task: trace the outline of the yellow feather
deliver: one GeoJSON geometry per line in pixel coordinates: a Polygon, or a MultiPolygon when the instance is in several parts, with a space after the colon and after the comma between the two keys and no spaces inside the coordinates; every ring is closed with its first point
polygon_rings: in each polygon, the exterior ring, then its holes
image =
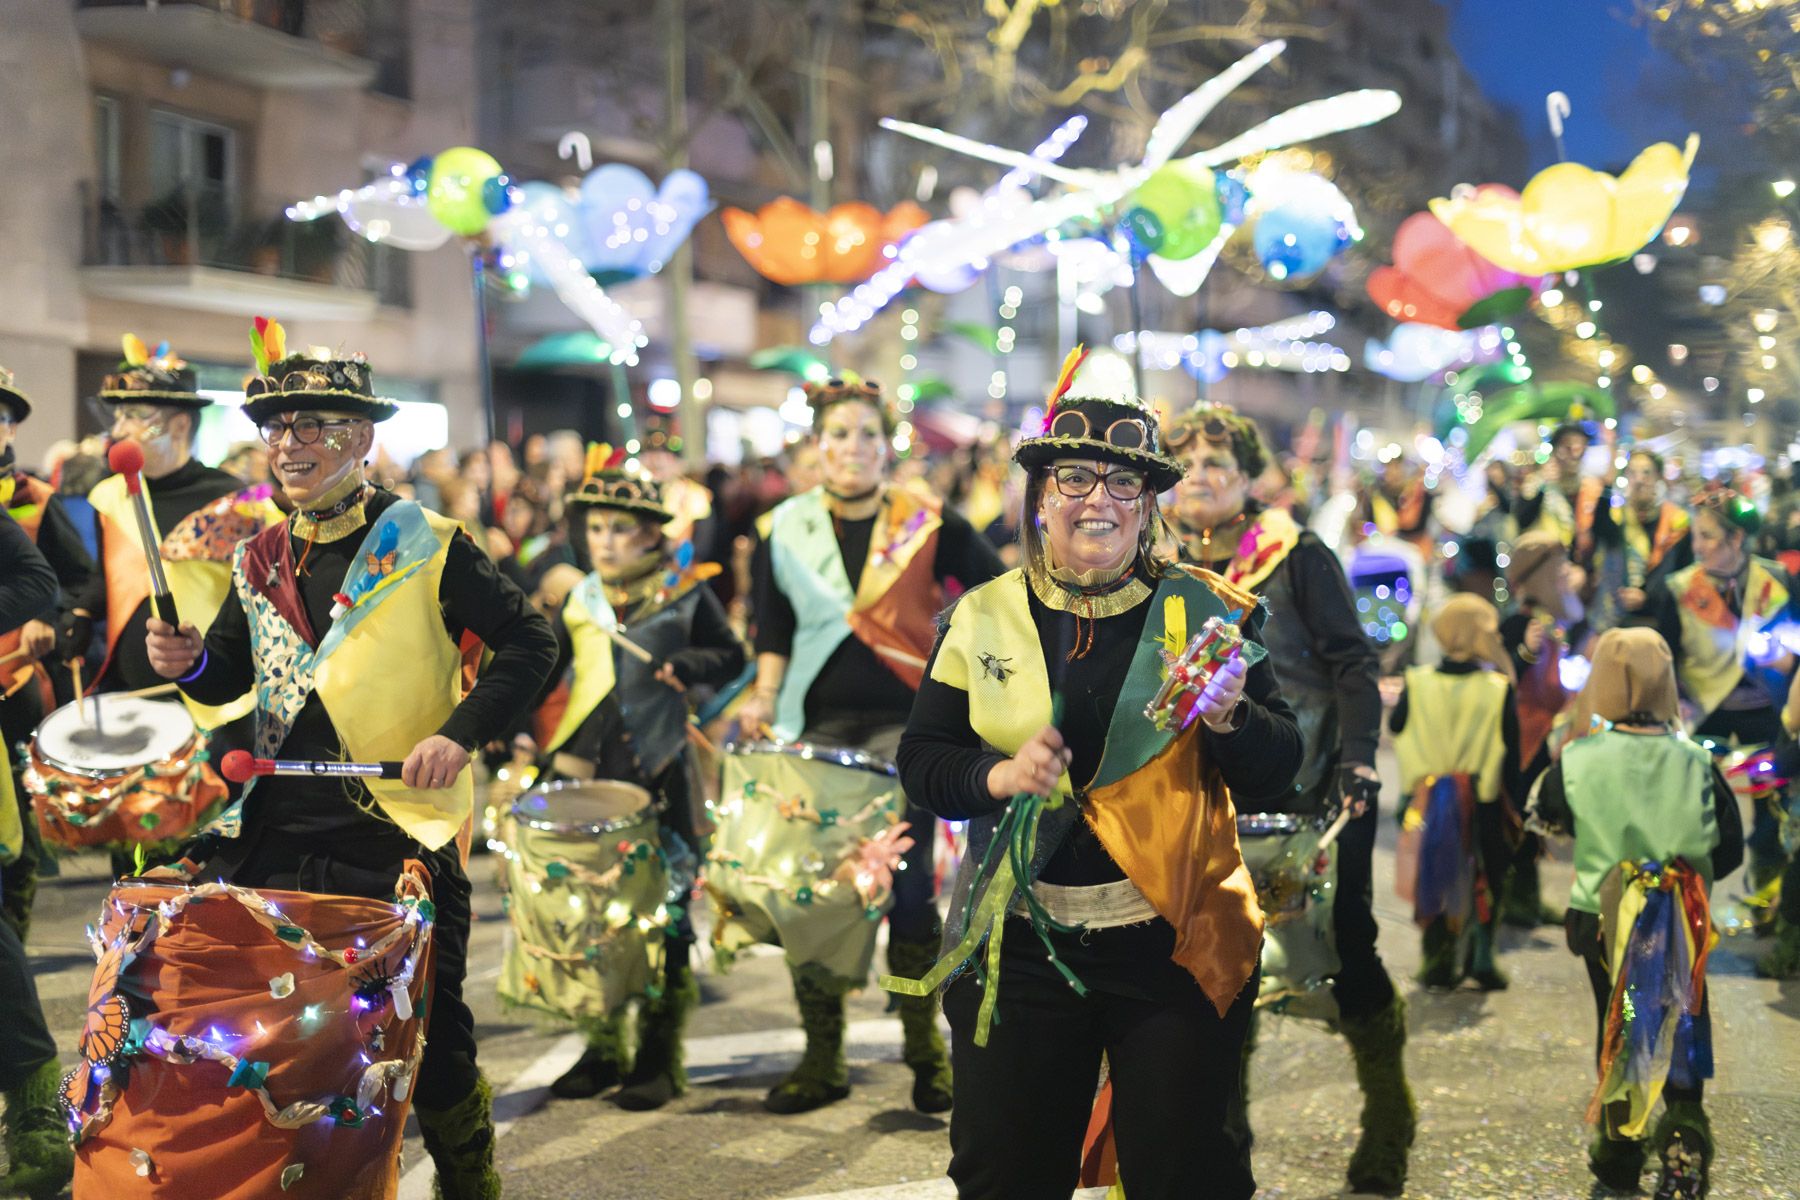
{"type": "Polygon", "coordinates": [[[148,360],[148,350],[144,342],[136,335],[132,333],[125,333],[122,339],[122,345],[125,363],[134,366],[143,365],[148,360]]]}
{"type": "Polygon", "coordinates": [[[1060,398],[1071,383],[1073,374],[1085,357],[1086,352],[1083,344],[1077,344],[1066,356],[1059,372],[1057,383],[1051,394],[1052,399],[1060,398]]]}
{"type": "Polygon", "coordinates": [[[1185,648],[1188,640],[1187,623],[1187,616],[1184,597],[1177,595],[1165,596],[1163,616],[1164,622],[1163,642],[1165,650],[1172,656],[1180,655],[1185,648]]]}
{"type": "Polygon", "coordinates": [[[270,320],[263,335],[265,351],[271,365],[286,357],[284,327],[278,322],[270,320]]]}
{"type": "Polygon", "coordinates": [[[605,466],[612,453],[612,449],[608,443],[589,443],[584,468],[584,475],[591,476],[598,474],[605,466]]]}

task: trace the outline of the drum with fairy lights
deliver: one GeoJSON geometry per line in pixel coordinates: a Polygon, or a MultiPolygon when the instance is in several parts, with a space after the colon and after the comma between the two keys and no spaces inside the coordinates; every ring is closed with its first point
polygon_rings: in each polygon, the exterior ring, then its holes
{"type": "Polygon", "coordinates": [[[1319,849],[1326,828],[1323,823],[1300,816],[1280,813],[1239,813],[1237,820],[1241,855],[1254,883],[1265,922],[1258,1006],[1285,1005],[1324,999],[1330,994],[1321,990],[1339,969],[1333,921],[1336,880],[1336,844],[1319,849]]]}
{"type": "Polygon", "coordinates": [[[393,1197],[397,1192],[399,1156],[413,1083],[423,1051],[424,1007],[430,984],[433,910],[424,870],[410,863],[391,900],[244,888],[216,881],[191,885],[147,879],[125,879],[112,889],[91,935],[98,962],[77,1047],[81,1061],[64,1079],[63,1099],[76,1147],[75,1196],[96,1198],[148,1194],[242,1200],[270,1197],[393,1197]]]}
{"type": "Polygon", "coordinates": [[[857,751],[820,745],[758,741],[731,745],[724,756],[720,793],[712,814],[717,826],[705,864],[706,889],[715,906],[714,947],[727,962],[732,953],[755,942],[784,946],[791,968],[818,967],[839,980],[862,983],[871,965],[880,918],[891,908],[893,874],[905,849],[904,800],[894,764],[857,751]]]}
{"type": "Polygon", "coordinates": [[[144,844],[182,837],[228,795],[226,786],[208,759],[203,738],[182,703],[123,694],[102,694],[59,707],[42,722],[33,735],[23,782],[32,798],[40,829],[46,841],[68,848],[144,844]]]}
{"type": "Polygon", "coordinates": [[[666,928],[678,919],[685,896],[670,896],[670,866],[660,841],[656,811],[646,789],[628,782],[607,780],[565,781],[545,783],[519,796],[502,822],[505,900],[510,926],[498,990],[504,1000],[576,1021],[610,1016],[636,998],[648,995],[661,978],[666,928]]]}

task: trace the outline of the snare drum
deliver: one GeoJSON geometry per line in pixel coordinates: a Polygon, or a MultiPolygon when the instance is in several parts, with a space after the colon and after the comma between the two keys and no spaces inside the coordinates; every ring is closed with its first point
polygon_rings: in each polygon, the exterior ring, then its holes
{"type": "Polygon", "coordinates": [[[1340,968],[1333,923],[1336,843],[1321,852],[1318,847],[1324,831],[1316,822],[1292,814],[1238,814],[1239,845],[1245,866],[1251,874],[1264,915],[1265,929],[1261,960],[1262,978],[1258,1006],[1295,1001],[1319,990],[1340,968]]]}
{"type": "Polygon", "coordinates": [[[58,708],[41,723],[33,735],[24,783],[33,800],[42,835],[50,842],[70,848],[155,842],[185,836],[228,791],[204,753],[203,739],[182,703],[107,693],[58,708]]]}
{"type": "Polygon", "coordinates": [[[64,1080],[63,1097],[77,1145],[74,1185],[77,1198],[153,1194],[249,1200],[273,1196],[394,1197],[410,1092],[423,1050],[424,999],[430,986],[431,907],[423,880],[408,873],[398,901],[242,888],[215,882],[192,886],[137,879],[122,880],[106,899],[93,938],[98,964],[78,1045],[81,1060],[64,1080]]]}
{"type": "Polygon", "coordinates": [[[749,742],[726,748],[719,799],[713,813],[717,826],[705,866],[706,888],[715,905],[714,946],[726,956],[748,945],[758,943],[784,946],[791,967],[817,964],[839,979],[862,982],[871,966],[880,919],[892,905],[891,890],[869,891],[864,863],[867,848],[884,846],[904,814],[904,801],[894,764],[857,751],[800,743],[749,742]]]}
{"type": "Polygon", "coordinates": [[[650,794],[640,786],[616,780],[548,782],[518,797],[503,820],[505,902],[511,923],[498,991],[504,1000],[576,1020],[608,1017],[661,982],[666,928],[677,918],[669,909],[669,871],[650,794]]]}

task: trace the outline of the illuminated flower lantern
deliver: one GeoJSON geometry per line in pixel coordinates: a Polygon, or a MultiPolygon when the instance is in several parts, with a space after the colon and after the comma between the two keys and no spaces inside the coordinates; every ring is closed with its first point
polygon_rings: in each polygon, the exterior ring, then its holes
{"type": "Polygon", "coordinates": [[[704,178],[689,169],[672,170],[657,188],[642,171],[624,164],[610,163],[592,170],[580,184],[578,213],[586,233],[583,263],[602,285],[658,272],[690,233],[695,224],[713,207],[704,178]]]}
{"type": "Polygon", "coordinates": [[[776,283],[788,286],[821,283],[853,284],[865,280],[887,261],[888,249],[904,235],[926,224],[929,216],[917,205],[907,201],[884,214],[868,203],[839,204],[823,214],[792,198],[780,197],[753,213],[727,207],[721,214],[729,239],[759,273],[776,283]]]}
{"type": "Polygon", "coordinates": [[[1521,275],[1492,264],[1459,239],[1431,212],[1414,213],[1400,224],[1393,242],[1394,265],[1379,267],[1371,274],[1367,287],[1369,295],[1395,320],[1453,330],[1478,328],[1519,310],[1544,286],[1544,278],[1521,275]]]}
{"type": "Polygon", "coordinates": [[[1684,195],[1699,136],[1690,135],[1684,148],[1660,142],[1641,152],[1617,179],[1577,163],[1558,163],[1537,174],[1519,195],[1497,184],[1465,194],[1431,200],[1430,210],[1459,239],[1490,263],[1522,275],[1544,275],[1624,260],[1658,235],[1684,195]]]}

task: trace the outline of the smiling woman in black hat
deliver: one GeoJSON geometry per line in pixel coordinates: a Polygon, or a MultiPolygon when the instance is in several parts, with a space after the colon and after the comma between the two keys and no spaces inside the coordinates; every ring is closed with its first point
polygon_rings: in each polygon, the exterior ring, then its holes
{"type": "Polygon", "coordinates": [[[956,944],[925,984],[973,956],[986,967],[955,977],[945,993],[956,1081],[950,1174],[962,1197],[1066,1196],[1074,1186],[1103,1053],[1110,1064],[1119,1177],[1134,1200],[1204,1196],[1241,1200],[1254,1193],[1247,1142],[1226,1125],[1256,988],[1262,917],[1238,848],[1230,789],[1269,795],[1289,783],[1300,751],[1295,723],[1256,642],[1257,600],[1212,573],[1160,559],[1158,494],[1181,478],[1180,466],[1161,452],[1156,419],[1139,401],[1123,359],[1072,354],[1050,399],[1043,434],[1021,442],[1014,457],[1029,473],[1022,523],[1027,563],[960,598],[934,648],[898,757],[906,791],[943,818],[969,821],[969,841],[954,888],[947,940],[956,944]],[[1147,714],[1170,683],[1165,648],[1179,651],[1214,618],[1246,622],[1249,639],[1179,707],[1155,721],[1147,714]],[[987,868],[996,840],[1007,866],[987,868]],[[1205,1170],[1209,1186],[1197,1191],[1194,1171],[1205,1170]]]}

